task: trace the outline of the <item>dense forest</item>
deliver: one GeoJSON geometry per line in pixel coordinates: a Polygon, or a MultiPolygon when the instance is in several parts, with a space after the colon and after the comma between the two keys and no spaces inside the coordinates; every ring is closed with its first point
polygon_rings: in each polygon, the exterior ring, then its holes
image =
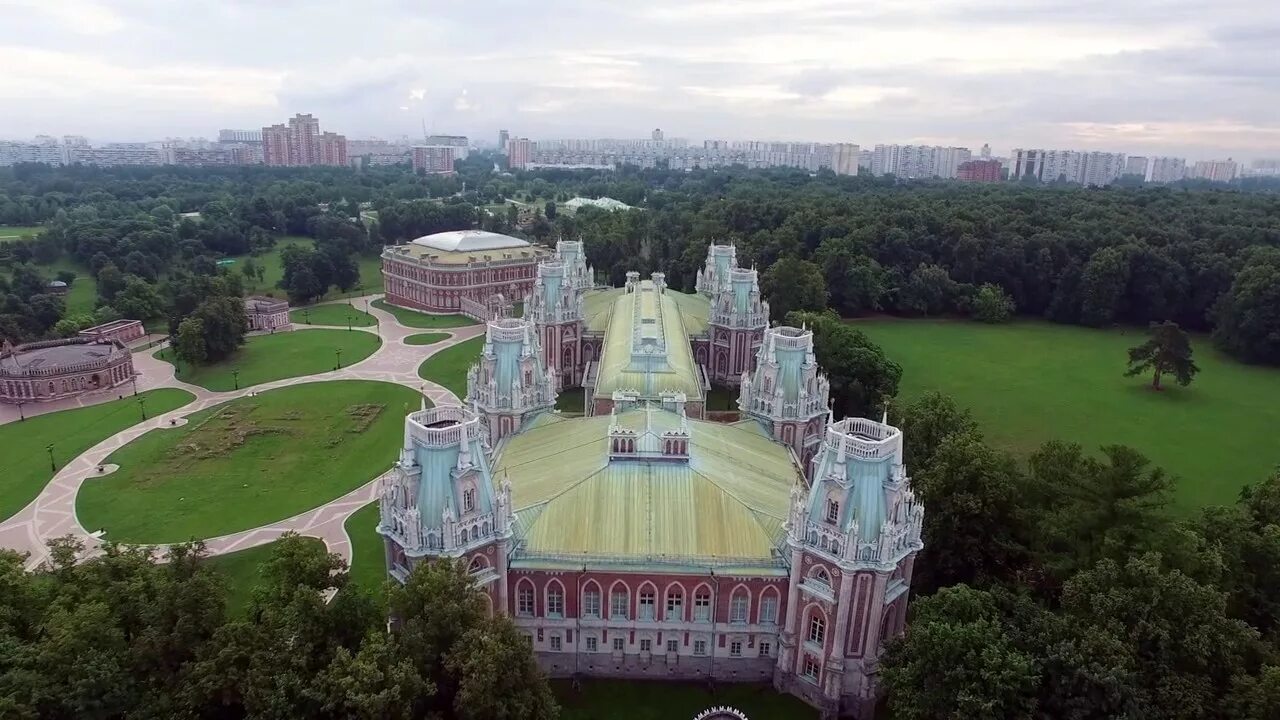
{"type": "Polygon", "coordinates": [[[1190,330],[1212,331],[1219,347],[1246,361],[1280,364],[1280,193],[1208,187],[1089,188],[1014,184],[978,185],[769,170],[668,171],[664,170],[500,172],[491,156],[476,155],[450,177],[416,177],[403,166],[358,171],[330,168],[52,168],[30,164],[0,172],[0,224],[45,226],[32,240],[0,244],[1,291],[0,335],[27,340],[69,330],[55,299],[40,291],[53,275],[40,269],[66,256],[97,276],[102,316],[169,317],[171,329],[191,310],[175,300],[175,287],[193,276],[217,275],[217,258],[267,251],[283,235],[314,237],[314,248],[287,255],[281,290],[297,302],[311,301],[333,286],[346,291],[362,284],[351,258],[424,233],[476,227],[528,236],[549,245],[559,237],[584,239],[592,265],[615,285],[629,269],[664,270],[673,285],[690,290],[710,241],[736,243],[741,262],[758,267],[777,320],[791,311],[831,308],[840,314],[967,315],[994,320],[1013,314],[1095,326],[1173,321],[1190,330]],[[556,213],[557,204],[577,195],[616,198],[640,211],[556,213]],[[517,222],[516,205],[496,206],[509,198],[536,210],[532,221],[517,222]]]}

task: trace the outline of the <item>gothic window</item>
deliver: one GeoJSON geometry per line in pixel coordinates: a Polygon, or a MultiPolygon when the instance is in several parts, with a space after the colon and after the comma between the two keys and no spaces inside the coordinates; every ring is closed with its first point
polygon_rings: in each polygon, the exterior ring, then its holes
{"type": "Polygon", "coordinates": [[[652,620],[656,619],[655,608],[656,593],[651,587],[646,589],[641,590],[639,596],[638,619],[643,620],[652,620]]]}
{"type": "Polygon", "coordinates": [[[526,585],[520,588],[518,592],[517,603],[517,615],[525,617],[530,617],[534,615],[534,590],[530,587],[526,585]]]}
{"type": "Polygon", "coordinates": [[[818,568],[813,575],[813,579],[820,583],[829,587],[831,585],[828,573],[822,568],[818,568]]]}
{"type": "Polygon", "coordinates": [[[601,609],[600,605],[601,601],[600,591],[597,589],[589,589],[584,592],[583,605],[583,616],[587,618],[599,618],[601,615],[601,609]]]}
{"type": "Polygon", "coordinates": [[[460,542],[464,544],[468,542],[468,533],[465,528],[460,531],[460,542]]]}
{"type": "Polygon", "coordinates": [[[547,594],[546,615],[549,617],[558,618],[563,617],[564,609],[564,596],[563,591],[558,584],[554,584],[549,587],[547,594]]]}
{"type": "Polygon", "coordinates": [[[759,615],[759,622],[762,624],[775,624],[777,619],[777,612],[778,598],[775,593],[767,591],[762,597],[759,615]]]}
{"type": "Polygon", "coordinates": [[[475,508],[475,491],[472,487],[464,490],[463,497],[464,512],[472,512],[475,508]]]}
{"type": "Polygon", "coordinates": [[[730,622],[744,624],[747,622],[748,607],[748,598],[745,590],[740,589],[731,596],[730,609],[730,622]]]}
{"type": "Polygon", "coordinates": [[[695,593],[693,618],[695,622],[710,622],[711,618],[711,614],[710,610],[711,602],[710,593],[704,589],[700,589],[695,593]]]}
{"type": "Polygon", "coordinates": [[[840,506],[838,501],[829,498],[827,501],[826,512],[826,521],[833,524],[838,522],[839,516],[840,506]]]}
{"type": "Polygon", "coordinates": [[[629,598],[626,589],[615,589],[611,591],[611,604],[610,619],[626,619],[628,615],[628,610],[629,598]]]}
{"type": "Polygon", "coordinates": [[[683,592],[679,589],[673,589],[668,591],[666,602],[666,610],[665,619],[669,622],[676,621],[674,622],[683,621],[683,592]]]}
{"type": "Polygon", "coordinates": [[[804,660],[803,669],[803,677],[816,681],[818,677],[820,668],[817,660],[812,656],[806,655],[804,660]]]}
{"type": "Polygon", "coordinates": [[[825,639],[825,621],[816,611],[810,618],[807,634],[807,638],[809,642],[822,646],[825,639]]]}

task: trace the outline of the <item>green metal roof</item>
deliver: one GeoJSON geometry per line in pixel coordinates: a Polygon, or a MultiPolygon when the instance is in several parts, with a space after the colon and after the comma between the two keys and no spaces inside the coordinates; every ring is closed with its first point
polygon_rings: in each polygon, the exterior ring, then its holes
{"type": "Polygon", "coordinates": [[[700,335],[706,333],[708,329],[711,305],[710,298],[699,294],[690,294],[674,291],[668,289],[667,294],[677,304],[684,321],[686,332],[690,335],[700,335]]]}
{"type": "MultiPolygon", "coordinates": [[[[616,300],[625,293],[625,288],[590,289],[584,293],[584,312],[587,331],[598,332],[605,332],[608,328],[616,300]]],[[[676,304],[684,322],[686,332],[691,336],[707,333],[710,314],[710,299],[704,295],[683,293],[668,288],[666,293],[676,304]]]]}
{"type": "Polygon", "coordinates": [[[681,312],[669,293],[658,292],[651,281],[642,281],[634,292],[623,294],[615,300],[607,332],[594,390],[594,397],[611,397],[614,391],[637,391],[642,398],[656,398],[663,392],[683,392],[689,401],[699,401],[703,396],[701,379],[691,351],[681,312]]]}
{"type": "Polygon", "coordinates": [[[583,295],[584,312],[587,330],[594,332],[605,332],[608,328],[615,301],[625,292],[625,288],[612,288],[608,289],[594,289],[585,291],[583,295]]]}
{"type": "Polygon", "coordinates": [[[521,433],[506,439],[498,449],[492,476],[510,478],[521,546],[518,557],[554,563],[614,563],[630,565],[712,564],[748,567],[779,564],[774,552],[783,538],[782,524],[788,513],[791,487],[804,481],[787,448],[766,436],[755,421],[727,424],[689,420],[689,461],[609,459],[608,434],[611,421],[642,432],[646,427],[657,433],[680,425],[681,417],[657,408],[632,410],[618,415],[570,419],[548,413],[533,420],[521,433]]]}

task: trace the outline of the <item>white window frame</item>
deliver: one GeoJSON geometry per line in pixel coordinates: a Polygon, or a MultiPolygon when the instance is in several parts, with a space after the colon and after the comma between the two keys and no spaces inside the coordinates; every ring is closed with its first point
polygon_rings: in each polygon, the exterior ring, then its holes
{"type": "Polygon", "coordinates": [[[705,594],[695,594],[694,601],[694,609],[693,620],[696,622],[711,622],[711,596],[709,592],[705,594]]]}
{"type": "Polygon", "coordinates": [[[535,595],[533,588],[527,585],[522,585],[517,591],[517,616],[524,617],[532,617],[536,614],[535,595]]]}
{"type": "Polygon", "coordinates": [[[613,651],[618,652],[623,652],[625,649],[625,638],[621,637],[615,637],[612,642],[613,651]]]}
{"type": "Polygon", "coordinates": [[[732,593],[730,603],[730,615],[729,622],[735,624],[745,624],[748,622],[749,604],[749,598],[747,593],[745,591],[732,593]]]}
{"type": "Polygon", "coordinates": [[[683,620],[683,592],[678,589],[673,589],[668,591],[666,599],[666,612],[664,616],[668,622],[678,622],[683,620]]]}
{"type": "Polygon", "coordinates": [[[679,641],[676,639],[668,639],[666,642],[666,653],[678,653],[679,649],[679,641]]]}
{"type": "Polygon", "coordinates": [[[693,654],[696,656],[705,656],[707,653],[707,641],[699,639],[700,640],[694,640],[693,645],[693,654]]]}
{"type": "Polygon", "coordinates": [[[823,646],[825,642],[825,621],[820,614],[816,613],[811,614],[806,635],[807,641],[819,646],[823,646]]]}
{"type": "Polygon", "coordinates": [[[586,638],[586,651],[589,652],[594,653],[598,651],[598,640],[595,636],[590,636],[586,638]]]}
{"type": "Polygon", "coordinates": [[[776,593],[768,592],[762,596],[759,614],[759,622],[762,624],[776,624],[777,618],[778,597],[776,593]]]}
{"type": "Polygon", "coordinates": [[[598,589],[593,588],[584,591],[583,606],[584,612],[582,617],[596,619],[601,618],[601,595],[598,589]]]}
{"type": "Polygon", "coordinates": [[[610,619],[619,619],[623,620],[628,619],[629,592],[625,590],[611,590],[610,597],[610,619]]]}
{"type": "Polygon", "coordinates": [[[559,634],[552,634],[550,637],[550,645],[552,651],[559,652],[563,650],[562,639],[559,634]]]}
{"type": "Polygon", "coordinates": [[[656,612],[656,590],[651,588],[639,590],[637,610],[637,619],[644,621],[652,621],[657,619],[656,612]]]}
{"type": "Polygon", "coordinates": [[[639,642],[641,652],[652,652],[652,639],[648,638],[641,638],[639,642]]]}
{"type": "Polygon", "coordinates": [[[739,640],[732,640],[730,643],[729,653],[731,657],[742,657],[743,643],[739,640]]]}
{"type": "Polygon", "coordinates": [[[803,665],[802,676],[808,679],[816,682],[819,676],[821,669],[820,665],[816,659],[811,655],[806,654],[804,658],[803,665]]]}
{"type": "Polygon", "coordinates": [[[546,616],[550,618],[562,618],[564,615],[564,593],[562,588],[557,585],[553,584],[547,588],[546,607],[546,616]]]}
{"type": "Polygon", "coordinates": [[[833,524],[838,523],[839,518],[840,506],[840,502],[828,497],[827,502],[825,520],[829,523],[833,524]]]}
{"type": "Polygon", "coordinates": [[[771,651],[772,647],[770,641],[760,641],[758,644],[758,654],[762,657],[771,657],[771,651]]]}

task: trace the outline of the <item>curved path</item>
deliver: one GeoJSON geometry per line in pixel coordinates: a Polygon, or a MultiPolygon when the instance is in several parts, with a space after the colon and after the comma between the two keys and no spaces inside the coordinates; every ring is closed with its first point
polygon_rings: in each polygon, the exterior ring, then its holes
{"type": "MultiPolygon", "coordinates": [[[[141,374],[138,381],[139,391],[163,387],[181,388],[193,394],[195,399],[183,407],[144,421],[100,442],[60,468],[38,497],[14,516],[0,523],[0,547],[30,553],[26,566],[32,570],[48,557],[46,541],[70,534],[83,542],[91,555],[100,548],[101,541],[82,526],[75,513],[75,499],[82,484],[100,475],[96,469],[114,451],[148,431],[180,424],[185,416],[230,400],[276,388],[311,382],[358,379],[395,383],[419,390],[435,404],[457,403],[459,399],[444,387],[418,377],[417,368],[426,358],[443,349],[483,334],[484,324],[430,330],[449,334],[450,338],[428,346],[411,346],[403,343],[404,338],[425,330],[401,325],[393,315],[366,302],[379,296],[354,299],[355,306],[364,303],[379,322],[377,326],[352,329],[379,334],[383,343],[370,357],[339,370],[279,380],[226,392],[217,392],[176,380],[172,364],[151,357],[156,348],[134,354],[135,367],[141,374]]],[[[375,499],[380,476],[329,503],[276,523],[205,540],[210,555],[227,553],[269,543],[289,531],[321,539],[330,550],[350,562],[352,556],[351,543],[343,524],[353,512],[375,499]]],[[[328,326],[294,325],[295,332],[328,326]]]]}

